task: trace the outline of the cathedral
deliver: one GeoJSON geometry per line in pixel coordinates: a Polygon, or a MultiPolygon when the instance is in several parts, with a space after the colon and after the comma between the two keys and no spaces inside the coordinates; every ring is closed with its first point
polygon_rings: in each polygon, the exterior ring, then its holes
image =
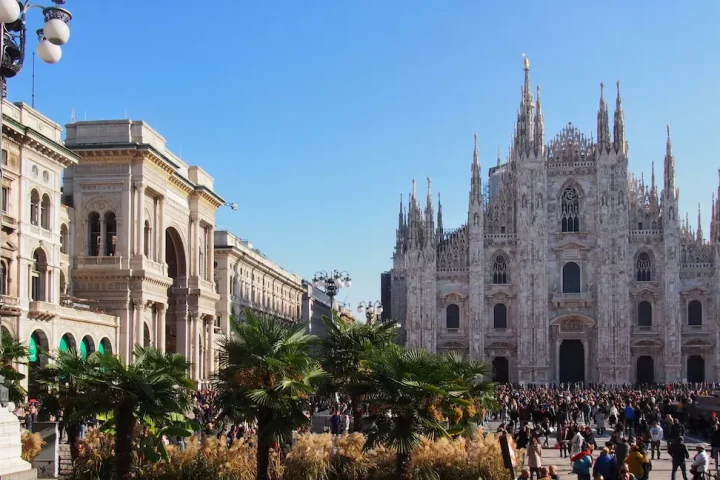
{"type": "Polygon", "coordinates": [[[407,208],[401,200],[393,262],[383,296],[390,299],[393,317],[400,322],[407,347],[440,352],[455,350],[491,364],[493,379],[500,382],[541,383],[564,382],[647,383],[671,381],[717,381],[720,376],[718,306],[720,287],[720,190],[713,200],[709,241],[702,234],[699,209],[696,229],[678,213],[679,196],[669,129],[665,151],[662,183],[656,183],[654,168],[649,183],[629,172],[627,143],[619,82],[612,121],[601,84],[596,136],[582,134],[571,122],[550,140],[546,141],[539,87],[533,96],[529,61],[525,58],[521,99],[508,160],[489,169],[487,186],[483,185],[476,137],[471,169],[467,222],[455,229],[445,229],[439,199],[436,216],[429,181],[424,209],[417,196],[414,179],[407,208]]]}

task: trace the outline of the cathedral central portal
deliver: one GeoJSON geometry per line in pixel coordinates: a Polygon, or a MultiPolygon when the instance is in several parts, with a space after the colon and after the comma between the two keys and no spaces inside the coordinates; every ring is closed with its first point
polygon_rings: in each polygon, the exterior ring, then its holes
{"type": "Polygon", "coordinates": [[[563,340],[560,346],[559,359],[559,381],[563,383],[585,382],[585,348],[581,340],[572,339],[563,340]]]}

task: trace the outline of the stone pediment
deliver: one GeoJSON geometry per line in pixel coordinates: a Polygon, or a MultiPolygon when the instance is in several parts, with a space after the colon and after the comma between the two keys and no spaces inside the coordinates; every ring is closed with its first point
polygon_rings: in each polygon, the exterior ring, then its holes
{"type": "Polygon", "coordinates": [[[2,248],[3,250],[12,251],[17,251],[17,247],[11,242],[10,241],[6,241],[2,243],[2,248]]]}
{"type": "Polygon", "coordinates": [[[491,289],[489,293],[485,296],[488,299],[502,302],[503,301],[513,298],[514,296],[509,290],[506,286],[502,286],[504,287],[491,289]]]}
{"type": "Polygon", "coordinates": [[[631,348],[657,348],[662,346],[662,343],[660,341],[652,339],[644,339],[632,343],[631,348]]]}
{"type": "Polygon", "coordinates": [[[639,298],[645,300],[649,300],[650,298],[655,299],[661,296],[659,292],[653,288],[645,287],[636,290],[631,292],[631,296],[634,298],[639,298]]]}
{"type": "Polygon", "coordinates": [[[556,317],[549,322],[549,325],[559,327],[560,332],[581,332],[593,327],[596,323],[592,318],[579,314],[568,314],[564,315],[560,315],[556,317]]]}
{"type": "Polygon", "coordinates": [[[554,251],[559,252],[570,250],[586,251],[591,250],[586,245],[580,242],[574,241],[568,241],[553,248],[554,251]]]}
{"type": "Polygon", "coordinates": [[[505,350],[514,350],[516,346],[512,343],[504,341],[496,341],[486,346],[487,349],[494,350],[500,349],[505,350]]]}
{"type": "Polygon", "coordinates": [[[468,346],[460,342],[454,341],[449,341],[451,342],[446,342],[440,346],[440,348],[445,349],[455,349],[460,350],[469,348],[468,347],[468,346]]]}
{"type": "Polygon", "coordinates": [[[461,301],[467,299],[467,296],[462,294],[455,291],[452,291],[440,297],[445,301],[448,302],[461,301]]]}
{"type": "Polygon", "coordinates": [[[707,294],[708,290],[704,288],[700,287],[694,287],[687,290],[681,292],[681,295],[686,297],[699,296],[703,296],[707,294]]]}
{"type": "Polygon", "coordinates": [[[714,345],[713,342],[710,341],[703,338],[693,338],[683,342],[683,347],[710,347],[714,345]]]}

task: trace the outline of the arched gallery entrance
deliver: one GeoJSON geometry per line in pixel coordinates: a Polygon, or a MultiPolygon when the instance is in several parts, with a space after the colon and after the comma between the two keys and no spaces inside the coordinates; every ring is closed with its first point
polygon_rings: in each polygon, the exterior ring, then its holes
{"type": "Polygon", "coordinates": [[[168,290],[168,308],[166,316],[166,351],[188,354],[190,350],[186,350],[188,329],[187,324],[187,264],[185,251],[181,236],[175,228],[169,226],[165,233],[166,246],[165,251],[165,261],[168,266],[168,276],[172,279],[172,283],[168,290]]]}
{"type": "Polygon", "coordinates": [[[585,382],[585,351],[584,346],[581,340],[573,339],[566,339],[561,342],[559,356],[559,382],[565,383],[585,382]]]}
{"type": "Polygon", "coordinates": [[[48,352],[50,351],[48,339],[45,333],[41,330],[35,330],[30,337],[28,344],[28,395],[30,399],[36,399],[40,397],[42,392],[45,387],[38,382],[38,373],[48,362],[48,352]]]}
{"type": "Polygon", "coordinates": [[[492,381],[499,383],[509,383],[509,363],[507,358],[501,356],[499,357],[495,357],[492,362],[492,381]]]}
{"type": "Polygon", "coordinates": [[[705,362],[703,357],[699,355],[692,355],[688,357],[687,364],[687,381],[690,383],[699,383],[705,381],[705,362]]]}
{"type": "Polygon", "coordinates": [[[93,339],[87,334],[82,340],[80,344],[80,353],[82,358],[87,358],[91,354],[95,352],[95,344],[93,339]]]}
{"type": "Polygon", "coordinates": [[[636,367],[636,380],[637,384],[651,384],[655,383],[654,374],[654,361],[652,357],[646,355],[638,357],[636,367]]]}

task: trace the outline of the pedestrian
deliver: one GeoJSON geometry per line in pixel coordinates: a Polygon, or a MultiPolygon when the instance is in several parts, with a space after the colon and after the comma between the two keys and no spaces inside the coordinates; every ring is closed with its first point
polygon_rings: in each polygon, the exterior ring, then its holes
{"type": "Polygon", "coordinates": [[[592,457],[589,452],[582,452],[586,455],[583,455],[578,459],[573,462],[572,468],[572,472],[577,475],[577,480],[591,480],[591,469],[593,465],[593,461],[592,457]]]}
{"type": "Polygon", "coordinates": [[[593,468],[593,475],[596,479],[599,476],[603,477],[607,479],[612,479],[617,469],[617,463],[615,457],[611,455],[608,448],[604,447],[596,460],[595,460],[593,468]]]}
{"type": "Polygon", "coordinates": [[[626,459],[630,452],[630,446],[627,440],[624,436],[619,439],[621,440],[615,445],[615,453],[617,464],[620,468],[624,464],[626,459]]]}
{"type": "Polygon", "coordinates": [[[340,424],[341,420],[337,410],[333,410],[332,417],[331,415],[330,421],[331,431],[331,435],[338,435],[339,433],[340,424]]]}
{"type": "Polygon", "coordinates": [[[598,408],[595,413],[596,432],[600,436],[604,435],[605,427],[605,416],[604,412],[602,408],[598,408]]]}
{"type": "Polygon", "coordinates": [[[676,437],[673,441],[668,449],[668,453],[671,457],[672,461],[672,469],[671,480],[676,480],[676,472],[679,468],[683,476],[683,480],[687,480],[686,464],[686,460],[689,459],[689,452],[686,445],[685,445],[682,437],[676,437]]]}
{"type": "Polygon", "coordinates": [[[650,433],[651,437],[650,441],[651,455],[651,459],[655,459],[655,452],[657,452],[657,459],[660,460],[660,444],[663,439],[663,429],[659,425],[657,421],[655,421],[650,429],[650,433]]]}
{"type": "Polygon", "coordinates": [[[646,463],[649,463],[649,459],[647,459],[644,450],[637,446],[633,446],[625,461],[629,471],[637,478],[645,478],[646,467],[646,463]]]}
{"type": "Polygon", "coordinates": [[[705,473],[707,472],[709,464],[709,459],[704,446],[698,445],[696,448],[697,452],[693,460],[690,470],[693,475],[693,480],[700,480],[705,478],[705,473]]]}
{"type": "Polygon", "coordinates": [[[536,478],[540,479],[540,469],[542,466],[542,448],[537,438],[533,437],[530,445],[527,449],[526,455],[527,459],[527,464],[530,469],[531,477],[535,476],[536,478]]]}
{"type": "Polygon", "coordinates": [[[715,464],[716,474],[720,469],[718,464],[720,459],[720,425],[714,424],[710,439],[711,443],[711,452],[713,460],[715,464]]]}

